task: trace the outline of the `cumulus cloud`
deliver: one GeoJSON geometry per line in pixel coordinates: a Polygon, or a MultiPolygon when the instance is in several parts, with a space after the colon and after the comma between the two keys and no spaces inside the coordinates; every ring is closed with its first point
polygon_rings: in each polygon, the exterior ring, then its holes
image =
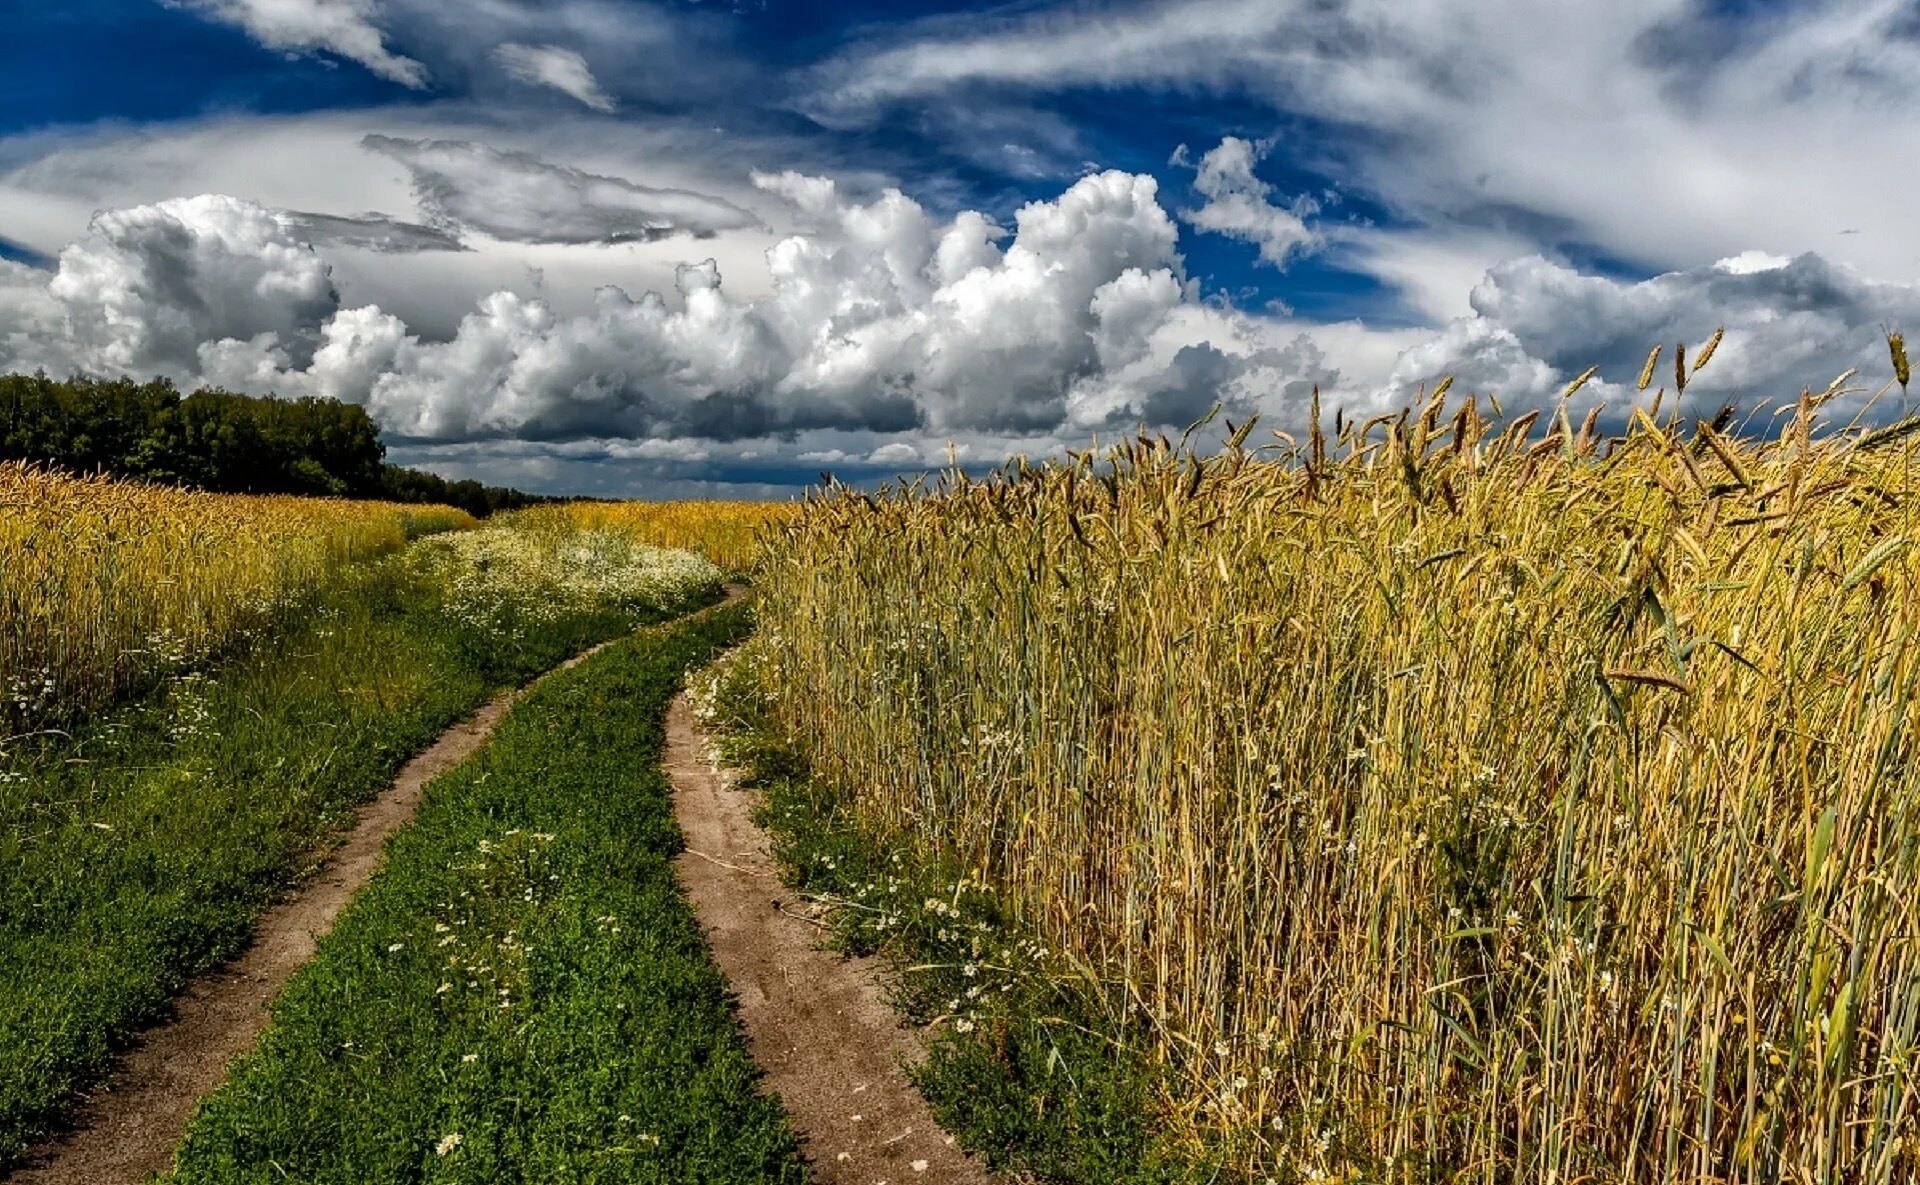
{"type": "MultiPolygon", "coordinates": [[[[712,260],[681,266],[671,293],[601,290],[590,312],[566,317],[541,300],[505,291],[485,297],[448,340],[427,340],[378,306],[342,308],[327,266],[288,215],[226,197],[200,197],[102,214],[84,239],[65,250],[45,293],[60,317],[65,353],[88,370],[164,374],[248,390],[331,396],[367,405],[388,430],[407,440],[752,439],[810,433],[1028,438],[1139,421],[1189,421],[1219,398],[1246,410],[1300,399],[1311,382],[1338,383],[1340,375],[1301,330],[1202,303],[1184,274],[1175,229],[1150,176],[1111,172],[1084,177],[1054,200],[1028,203],[1005,229],[977,211],[940,219],[895,189],[867,202],[845,199],[832,181],[789,174],[758,176],[762,188],[793,203],[812,227],[769,250],[770,294],[753,300],[732,297],[712,260]]],[[[850,437],[846,451],[878,465],[905,453],[850,437]]]]}
{"type": "Polygon", "coordinates": [[[23,370],[42,368],[59,371],[69,365],[65,352],[59,345],[62,335],[58,327],[58,308],[47,289],[48,273],[32,266],[0,258],[0,365],[23,370]]]}
{"type": "Polygon", "coordinates": [[[291,53],[325,51],[358,63],[378,76],[414,89],[425,88],[429,77],[422,63],[388,50],[380,24],[381,6],[377,0],[179,0],[184,6],[219,21],[240,27],[265,47],[291,53]]]}
{"type": "Polygon", "coordinates": [[[318,341],[319,327],[338,307],[328,267],[311,246],[294,237],[275,211],[229,197],[205,195],[98,214],[85,237],[63,250],[47,290],[60,309],[69,351],[77,362],[91,369],[134,374],[191,372],[197,365],[201,344],[236,338],[271,337],[297,365],[305,365],[318,341]]]}
{"type": "Polygon", "coordinates": [[[1179,273],[1175,226],[1158,203],[1153,178],[1114,172],[1084,178],[1053,202],[1033,202],[1018,211],[1012,236],[976,212],[941,221],[896,190],[865,204],[841,199],[830,182],[790,176],[762,177],[761,184],[802,204],[821,229],[781,241],[768,253],[773,295],[758,301],[733,301],[712,261],[681,267],[672,297],[603,289],[590,315],[560,318],[543,302],[504,292],[486,298],[449,342],[421,342],[378,310],[348,310],[328,323],[308,370],[287,373],[273,349],[238,342],[218,357],[225,381],[348,395],[368,404],[393,431],[413,438],[679,436],[729,440],[816,429],[1037,432],[1075,417],[1131,414],[1163,388],[1183,385],[1190,363],[1154,362],[1155,335],[1174,328],[1174,313],[1194,303],[1179,273]],[[349,391],[347,376],[376,375],[363,391],[349,391]]]}
{"type": "Polygon", "coordinates": [[[502,151],[473,141],[405,139],[371,134],[361,141],[364,147],[396,160],[408,169],[421,211],[435,226],[468,228],[501,240],[526,243],[573,244],[651,241],[679,234],[700,238],[759,225],[750,212],[722,198],[682,189],[649,187],[552,163],[524,152],[502,151]]]}
{"type": "Polygon", "coordinates": [[[800,482],[824,465],[870,476],[942,462],[949,441],[974,460],[1049,451],[1140,422],[1182,427],[1221,402],[1236,419],[1255,412],[1297,429],[1317,385],[1332,406],[1363,414],[1399,405],[1419,385],[1452,373],[1463,390],[1495,393],[1508,408],[1548,405],[1571,376],[1597,362],[1603,371],[1582,398],[1623,400],[1651,343],[1699,342],[1724,321],[1727,340],[1688,398],[1783,399],[1851,364],[1876,365],[1881,321],[1920,325],[1920,286],[1880,282],[1810,254],[1787,259],[1753,253],[1632,283],[1590,274],[1535,256],[1494,267],[1472,293],[1473,312],[1438,332],[1305,323],[1203,300],[1184,272],[1176,228],[1151,177],[1111,171],[1084,176],[1052,200],[1023,205],[1007,227],[974,210],[940,218],[896,189],[855,201],[827,179],[789,173],[756,175],[762,190],[792,204],[807,228],[769,249],[765,295],[735,297],[713,260],[684,264],[667,292],[602,289],[588,311],[563,315],[543,300],[501,290],[480,301],[449,336],[434,340],[378,306],[343,307],[326,262],[288,213],[209,195],[108,212],[60,255],[55,272],[0,261],[0,362],[174,378],[289,396],[323,395],[365,405],[400,445],[532,472],[543,455],[570,475],[597,459],[647,465],[664,480],[689,481],[722,462],[800,482]]]}
{"type": "Polygon", "coordinates": [[[605,113],[616,112],[618,104],[599,84],[580,53],[555,45],[532,45],[509,42],[497,47],[493,56],[512,78],[528,84],[549,87],[570,96],[591,109],[605,113]]]}
{"type": "MultiPolygon", "coordinates": [[[[1450,373],[1467,389],[1490,390],[1521,405],[1545,403],[1588,365],[1601,369],[1585,399],[1625,405],[1651,346],[1690,342],[1696,347],[1722,324],[1727,333],[1712,362],[1688,387],[1688,397],[1703,414],[1729,399],[1750,410],[1792,399],[1804,385],[1822,390],[1841,370],[1858,365],[1867,374],[1886,374],[1883,325],[1920,325],[1920,285],[1879,282],[1810,253],[1788,259],[1750,251],[1717,263],[1630,282],[1584,273],[1534,255],[1495,266],[1472,293],[1475,316],[1455,320],[1438,337],[1402,355],[1388,384],[1398,395],[1450,373]]],[[[1670,383],[1671,368],[1661,369],[1657,381],[1670,383]]]]}
{"type": "MultiPolygon", "coordinates": [[[[1272,145],[1228,136],[1201,158],[1193,185],[1207,201],[1182,216],[1196,228],[1257,245],[1262,262],[1283,269],[1295,253],[1311,250],[1320,243],[1320,235],[1305,221],[1320,210],[1317,201],[1303,194],[1284,206],[1272,202],[1272,187],[1254,174],[1253,166],[1267,155],[1272,145]]],[[[1189,163],[1185,144],[1174,155],[1175,164],[1189,163]]]]}

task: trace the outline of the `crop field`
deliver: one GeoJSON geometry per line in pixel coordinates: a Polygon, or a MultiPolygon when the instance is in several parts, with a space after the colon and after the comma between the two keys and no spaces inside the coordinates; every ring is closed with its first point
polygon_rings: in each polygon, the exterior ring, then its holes
{"type": "Polygon", "coordinates": [[[25,706],[62,710],[0,745],[0,1051],[0,1173],[62,1119],[137,1032],[163,1017],[188,978],[242,951],[260,912],[291,889],[402,761],[499,689],[520,684],[587,646],[694,609],[720,595],[720,570],[692,553],[642,548],[624,536],[502,516],[478,528],[462,513],[328,501],[200,495],[17,470],[0,536],[25,565],[4,567],[8,609],[0,652],[59,667],[52,684],[68,698],[25,706]],[[182,644],[151,662],[152,635],[166,630],[182,644]],[[460,529],[406,543],[432,527],[460,529]]]}
{"type": "Polygon", "coordinates": [[[691,550],[729,571],[745,573],[756,566],[769,535],[767,528],[788,520],[796,509],[789,503],[721,502],[575,502],[533,513],[559,515],[581,529],[619,530],[643,545],[691,550]]]}
{"type": "Polygon", "coordinates": [[[0,679],[0,736],[17,726],[104,704],[124,692],[236,642],[248,631],[269,626],[339,564],[399,550],[413,537],[473,525],[470,516],[448,508],[341,502],[307,498],[223,496],[93,478],[74,478],[16,463],[0,463],[0,679]]]}
{"type": "Polygon", "coordinates": [[[1108,1185],[1220,1182],[1905,1182],[1920,1174],[1920,756],[1919,417],[1870,431],[1820,423],[1839,387],[1754,423],[1518,416],[1443,389],[1406,413],[1293,437],[1242,425],[1216,450],[1149,436],[1057,460],[864,490],[832,485],[791,504],[549,502],[476,521],[446,508],[188,493],[16,466],[0,470],[0,646],[10,687],[0,770],[0,1173],[80,1153],[148,1041],[185,1028],[220,967],[274,941],[281,904],[299,905],[428,746],[467,736],[372,844],[383,851],[276,989],[262,1025],[155,1134],[142,1171],[183,1182],[989,1180],[1108,1185]],[[875,1044],[887,1082],[808,1080],[809,1048],[894,1039],[869,1020],[769,1041],[751,1005],[776,993],[897,1010],[914,1069],[875,1044]],[[859,1118],[909,1091],[955,1159],[886,1158],[919,1119],[841,1146],[809,1120],[814,1094],[859,1118]],[[748,916],[885,967],[731,980],[728,960],[758,942],[748,916]],[[675,745],[727,766],[749,798],[725,847],[697,850],[675,745]],[[736,915],[689,892],[684,860],[740,874],[736,915]]]}
{"type": "MultiPolygon", "coordinates": [[[[760,571],[761,628],[745,659],[762,705],[858,829],[943,860],[1048,949],[1058,977],[1086,985],[1113,1035],[1167,1065],[1166,1122],[1255,1179],[1546,1181],[1909,1181],[1920,1169],[1920,1009],[1914,905],[1920,898],[1920,648],[1920,492],[1907,421],[1892,430],[1817,435],[1818,395],[1787,409],[1769,439],[1635,420],[1617,437],[1530,415],[1504,423],[1442,393],[1408,414],[1319,435],[1201,457],[1148,438],[1066,461],[872,494],[842,489],[810,500],[760,571]]],[[[954,1001],[944,1023],[1004,1035],[1010,1021],[991,994],[954,1001]]],[[[851,903],[909,929],[881,877],[840,884],[851,903]]]]}

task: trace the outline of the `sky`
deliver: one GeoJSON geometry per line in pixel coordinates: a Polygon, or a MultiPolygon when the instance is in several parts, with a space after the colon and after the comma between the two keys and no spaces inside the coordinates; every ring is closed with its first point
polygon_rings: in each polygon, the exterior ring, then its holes
{"type": "Polygon", "coordinates": [[[975,468],[1223,415],[1297,433],[1318,386],[1327,416],[1400,408],[1444,376],[1511,413],[1555,404],[1574,376],[1598,366],[1571,409],[1626,416],[1649,348],[1727,335],[1685,397],[1703,415],[1731,400],[1761,428],[1772,408],[1857,366],[1859,390],[1827,405],[1833,422],[1892,417],[1884,331],[1920,332],[1920,220],[1912,216],[1920,122],[1920,4],[1907,0],[1030,0],[998,5],[902,0],[0,0],[0,369],[146,377],[366,405],[400,463],[534,490],[639,497],[782,497],[829,473],[859,484],[957,461],[975,468]]]}

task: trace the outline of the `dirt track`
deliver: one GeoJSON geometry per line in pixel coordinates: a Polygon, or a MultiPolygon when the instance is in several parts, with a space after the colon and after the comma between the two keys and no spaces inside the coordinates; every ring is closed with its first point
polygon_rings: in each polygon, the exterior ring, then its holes
{"type": "MultiPolygon", "coordinates": [[[[350,900],[368,882],[380,864],[387,838],[411,821],[427,783],[479,749],[516,700],[549,675],[585,662],[612,641],[583,652],[521,689],[500,694],[467,719],[446,730],[432,746],[403,766],[392,785],[360,810],[352,828],[311,879],[259,919],[251,946],[231,964],[196,977],[176,1001],[173,1019],[143,1034],[107,1080],[90,1092],[70,1131],[38,1150],[23,1168],[4,1178],[8,1185],[132,1185],[168,1168],[197,1101],[225,1079],[229,1060],[252,1045],[269,1021],[267,1005],[308,958],[350,900]]],[[[729,602],[744,594],[744,589],[728,588],[729,602]]]]}
{"type": "Polygon", "coordinates": [[[666,768],[675,789],[675,809],[689,849],[678,858],[679,870],[718,964],[732,983],[753,1053],[802,1134],[818,1185],[907,1185],[912,1182],[979,1185],[995,1180],[937,1125],[901,1066],[923,1054],[886,999],[874,960],[851,960],[817,949],[818,932],[799,901],[778,881],[765,836],[751,819],[753,793],[737,789],[713,764],[684,694],[672,703],[667,722],[666,768]]]}
{"type": "MultiPolygon", "coordinates": [[[[816,948],[817,929],[775,876],[765,836],[751,820],[752,797],[713,768],[684,694],[670,708],[665,760],[688,849],[677,864],[718,963],[732,983],[753,1051],[805,1139],[818,1185],[984,1185],[995,1180],[937,1125],[901,1067],[923,1056],[914,1036],[899,1025],[872,960],[848,960],[816,948]]],[[[196,978],[177,1000],[173,1019],[144,1033],[108,1080],[91,1092],[68,1133],[40,1149],[6,1185],[132,1185],[167,1169],[198,1100],[224,1080],[229,1061],[254,1043],[269,1021],[268,1005],[379,867],[387,838],[411,821],[427,783],[477,750],[529,685],[498,696],[403,767],[390,787],[360,810],[353,827],[312,878],[259,920],[252,945],[235,962],[196,978]]],[[[569,670],[610,644],[604,642],[554,669],[569,670]]],[[[746,592],[729,586],[728,602],[746,592]]]]}

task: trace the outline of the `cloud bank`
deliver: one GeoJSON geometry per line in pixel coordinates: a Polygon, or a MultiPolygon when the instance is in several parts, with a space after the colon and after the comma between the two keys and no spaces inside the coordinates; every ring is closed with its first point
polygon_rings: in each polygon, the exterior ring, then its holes
{"type": "MultiPolygon", "coordinates": [[[[365,405],[400,441],[437,446],[517,441],[617,457],[621,440],[655,450],[644,459],[705,460],[715,443],[774,441],[768,463],[937,464],[946,441],[971,442],[981,456],[1022,443],[1072,441],[1145,423],[1182,427],[1222,401],[1235,416],[1258,412],[1297,428],[1317,385],[1331,407],[1363,412],[1396,405],[1445,374],[1512,407],[1546,406],[1573,375],[1596,363],[1603,370],[1582,398],[1626,401],[1650,344],[1701,340],[1724,320],[1728,339],[1694,390],[1700,398],[1785,399],[1850,364],[1876,365],[1882,322],[1920,324],[1920,287],[1875,281],[1819,257],[1746,255],[1633,283],[1594,275],[1533,255],[1493,268],[1472,293],[1473,314],[1436,331],[1379,331],[1358,323],[1306,324],[1203,300],[1185,273],[1176,226],[1152,177],[1111,171],[1084,176],[1052,200],[1027,203],[1006,228],[975,210],[940,219],[897,189],[852,201],[829,179],[788,172],[753,177],[807,226],[767,252],[768,295],[737,299],[712,260],[683,264],[670,292],[602,289],[588,312],[564,316],[540,299],[500,290],[482,299],[450,337],[429,340],[377,305],[345,307],[333,282],[325,245],[412,224],[288,213],[213,194],[102,213],[50,272],[0,262],[0,363],[172,377],[256,392],[329,396],[365,405]]],[[[513,226],[495,205],[460,217],[490,234],[513,226]]],[[[1228,177],[1251,159],[1245,144],[1207,154],[1228,177]]],[[[1245,190],[1206,182],[1197,191],[1211,203],[1245,190]]],[[[424,150],[469,159],[473,145],[424,150]]],[[[521,163],[537,176],[580,174],[521,163]]]]}
{"type": "Polygon", "coordinates": [[[845,200],[831,180],[788,174],[756,176],[762,189],[789,202],[815,229],[780,241],[767,255],[771,296],[735,300],[711,260],[681,266],[671,293],[602,290],[590,313],[565,318],[538,299],[502,291],[484,298],[449,340],[426,341],[377,306],[343,307],[323,256],[300,232],[313,224],[233,198],[206,195],[104,214],[64,253],[52,278],[21,267],[8,274],[13,292],[44,278],[41,339],[15,354],[106,373],[160,373],[256,391],[327,395],[367,405],[390,431],[412,440],[644,438],[732,441],[815,431],[1022,436],[1202,413],[1216,397],[1250,408],[1340,376],[1296,330],[1202,303],[1184,276],[1175,227],[1150,176],[1110,172],[1085,177],[1055,199],[1021,207],[1010,230],[974,211],[941,220],[895,189],[869,202],[845,200]]]}
{"type": "Polygon", "coordinates": [[[434,226],[471,229],[503,241],[552,244],[578,244],[650,241],[680,234],[699,238],[759,225],[753,214],[722,198],[681,189],[653,188],[548,162],[526,153],[503,151],[473,141],[405,139],[371,134],[361,141],[364,147],[401,163],[410,173],[414,193],[424,215],[434,226]]]}

